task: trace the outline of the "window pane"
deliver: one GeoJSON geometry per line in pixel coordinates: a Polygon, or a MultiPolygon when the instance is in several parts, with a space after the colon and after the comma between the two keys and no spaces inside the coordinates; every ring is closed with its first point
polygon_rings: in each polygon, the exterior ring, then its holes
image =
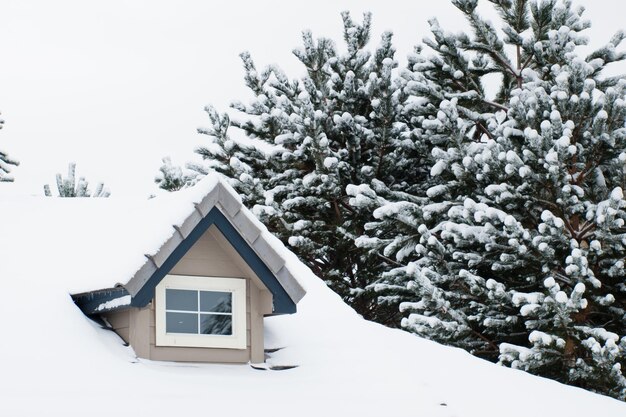
{"type": "Polygon", "coordinates": [[[232,313],[232,293],[228,292],[206,291],[200,291],[200,301],[201,311],[206,312],[211,312],[232,313]]]}
{"type": "Polygon", "coordinates": [[[232,335],[232,315],[213,315],[201,314],[201,334],[228,335],[232,335]]]}
{"type": "Polygon", "coordinates": [[[166,310],[173,310],[198,311],[197,291],[191,290],[166,289],[166,310]]]}
{"type": "Polygon", "coordinates": [[[198,334],[198,315],[189,313],[178,313],[166,312],[166,332],[171,333],[185,333],[198,334]]]}

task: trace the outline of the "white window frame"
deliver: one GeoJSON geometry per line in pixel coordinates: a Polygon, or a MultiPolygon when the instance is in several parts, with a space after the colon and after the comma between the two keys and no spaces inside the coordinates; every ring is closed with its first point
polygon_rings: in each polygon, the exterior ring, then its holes
{"type": "Polygon", "coordinates": [[[246,302],[246,280],[242,278],[234,278],[178,275],[166,275],[155,289],[155,314],[156,346],[198,347],[240,349],[247,349],[246,302]],[[232,335],[218,335],[166,333],[166,289],[231,292],[232,296],[232,335]]]}

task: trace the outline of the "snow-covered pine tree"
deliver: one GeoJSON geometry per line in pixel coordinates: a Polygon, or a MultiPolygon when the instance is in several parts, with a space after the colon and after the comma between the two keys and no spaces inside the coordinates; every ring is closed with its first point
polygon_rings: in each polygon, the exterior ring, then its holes
{"type": "Polygon", "coordinates": [[[624,265],[626,254],[626,202],[622,192],[626,179],[626,78],[604,76],[605,67],[626,57],[624,53],[615,51],[625,36],[620,32],[604,47],[582,58],[576,48],[588,41],[581,32],[590,25],[569,1],[490,0],[502,19],[502,33],[478,15],[477,0],[453,0],[454,5],[467,17],[473,33],[452,34],[443,30],[435,19],[431,21],[432,37],[424,41],[431,51],[417,50],[403,76],[412,105],[404,105],[413,135],[425,140],[432,149],[427,191],[410,196],[394,193],[379,184],[350,188],[352,205],[377,206],[374,215],[378,220],[367,225],[367,235],[358,240],[359,245],[394,257],[405,265],[388,272],[382,290],[407,289],[413,293],[412,299],[401,304],[404,328],[428,338],[457,346],[500,363],[623,399],[626,395],[626,287],[624,265]],[[501,80],[498,93],[492,99],[485,94],[484,82],[497,79],[501,80]]]}
{"type": "MultiPolygon", "coordinates": [[[[16,166],[20,165],[18,161],[10,157],[7,153],[0,149],[0,182],[11,182],[15,180],[10,174],[11,169],[11,165],[16,166]]],[[[0,130],[4,124],[4,120],[0,118],[0,130]]]]}
{"type": "MultiPolygon", "coordinates": [[[[105,198],[110,196],[110,191],[106,188],[105,188],[103,183],[98,183],[95,190],[92,194],[88,187],[88,182],[84,177],[80,177],[76,182],[76,163],[72,162],[68,164],[68,175],[64,179],[60,173],[56,175],[56,182],[58,193],[58,197],[101,197],[105,198]]],[[[53,197],[49,184],[44,184],[44,194],[49,197],[53,197]]]]}
{"type": "Polygon", "coordinates": [[[186,186],[186,180],[181,167],[174,165],[169,157],[165,157],[162,159],[163,165],[159,168],[159,172],[155,177],[154,181],[160,188],[171,192],[180,190],[186,186]]]}
{"type": "Polygon", "coordinates": [[[392,184],[401,173],[392,151],[404,125],[398,122],[400,103],[404,101],[400,83],[394,79],[393,70],[396,66],[391,33],[383,33],[379,46],[372,53],[366,49],[370,36],[371,15],[366,13],[362,24],[356,23],[347,12],[342,14],[346,52],[338,52],[333,42],[325,38],[314,39],[310,31],[303,31],[303,47],[295,50],[294,54],[304,66],[306,73],[302,79],[290,79],[275,65],[258,72],[248,52],[241,54],[245,71],[245,82],[254,97],[249,104],[233,103],[233,118],[218,113],[211,107],[206,108],[212,125],[198,131],[210,137],[211,144],[196,151],[208,162],[208,167],[226,175],[256,215],[308,265],[363,316],[389,324],[398,322],[398,308],[378,304],[372,285],[378,280],[387,260],[355,246],[353,241],[363,233],[363,226],[370,216],[369,210],[362,211],[349,205],[346,188],[375,180],[392,184]]]}

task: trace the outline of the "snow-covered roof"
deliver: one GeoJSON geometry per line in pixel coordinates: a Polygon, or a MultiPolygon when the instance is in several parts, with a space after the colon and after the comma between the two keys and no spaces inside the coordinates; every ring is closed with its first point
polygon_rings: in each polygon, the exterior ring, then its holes
{"type": "Polygon", "coordinates": [[[191,189],[151,199],[79,199],[2,197],[0,204],[0,327],[2,331],[0,347],[0,416],[104,416],[149,415],[153,416],[194,415],[203,410],[214,414],[270,416],[400,416],[525,417],[529,415],[608,416],[626,415],[625,403],[486,362],[457,349],[445,347],[407,333],[363,320],[259,223],[254,220],[267,241],[306,292],[295,314],[265,318],[265,347],[272,350],[267,361],[268,367],[297,366],[285,371],[260,371],[246,365],[179,364],[138,359],[117,335],[86,318],[76,306],[69,294],[110,287],[131,277],[146,261],[144,253],[155,254],[172,234],[172,225],[181,223],[216,184],[217,179],[210,179],[191,189]]]}
{"type": "MultiPolygon", "coordinates": [[[[112,291],[111,285],[106,288],[93,288],[86,294],[80,294],[76,299],[78,305],[87,313],[116,309],[131,304],[138,307],[142,307],[153,298],[155,285],[165,276],[184,254],[210,226],[216,226],[250,265],[274,296],[274,313],[278,314],[295,312],[295,305],[304,295],[304,290],[285,264],[285,260],[268,240],[271,235],[242,203],[240,197],[233,188],[217,174],[213,173],[205,178],[191,190],[176,193],[167,204],[157,199],[144,212],[136,210],[135,214],[144,220],[148,219],[154,224],[163,223],[164,211],[172,211],[170,203],[174,201],[181,206],[175,210],[179,215],[174,222],[169,224],[169,236],[164,240],[165,233],[154,236],[142,232],[145,251],[135,246],[124,250],[144,254],[143,265],[129,274],[118,277],[117,289],[112,291]],[[148,244],[148,238],[152,239],[148,244]]],[[[105,231],[121,240],[125,240],[126,230],[120,228],[115,218],[108,217],[104,220],[110,224],[105,231]]]]}
{"type": "MultiPolygon", "coordinates": [[[[150,199],[144,198],[118,200],[114,198],[79,198],[69,199],[40,197],[18,198],[4,198],[0,203],[1,213],[18,212],[19,218],[8,219],[3,225],[4,235],[17,236],[31,230],[39,230],[49,235],[46,239],[38,238],[23,243],[27,246],[19,249],[30,252],[33,261],[50,269],[64,272],[61,279],[71,294],[79,294],[123,285],[133,297],[143,285],[164,262],[172,252],[213,208],[217,207],[278,278],[292,300],[297,303],[305,293],[285,264],[284,260],[267,241],[271,235],[241,202],[236,192],[216,174],[210,175],[191,188],[150,199]]],[[[10,246],[18,245],[25,239],[19,239],[10,246]]]]}

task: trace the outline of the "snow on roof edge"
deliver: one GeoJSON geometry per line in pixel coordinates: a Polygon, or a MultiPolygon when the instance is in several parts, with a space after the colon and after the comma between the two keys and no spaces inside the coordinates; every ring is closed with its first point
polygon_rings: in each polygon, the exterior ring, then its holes
{"type": "Polygon", "coordinates": [[[185,196],[186,206],[172,222],[172,229],[170,235],[144,253],[146,259],[134,272],[128,280],[120,280],[125,288],[133,295],[137,293],[154,273],[206,215],[214,206],[218,208],[268,267],[276,277],[295,304],[304,297],[306,291],[292,271],[295,266],[287,266],[286,254],[290,252],[252,213],[248,208],[243,205],[240,196],[221,174],[212,172],[192,187],[167,195],[156,197],[152,200],[167,198],[181,200],[181,196],[185,196]]]}

